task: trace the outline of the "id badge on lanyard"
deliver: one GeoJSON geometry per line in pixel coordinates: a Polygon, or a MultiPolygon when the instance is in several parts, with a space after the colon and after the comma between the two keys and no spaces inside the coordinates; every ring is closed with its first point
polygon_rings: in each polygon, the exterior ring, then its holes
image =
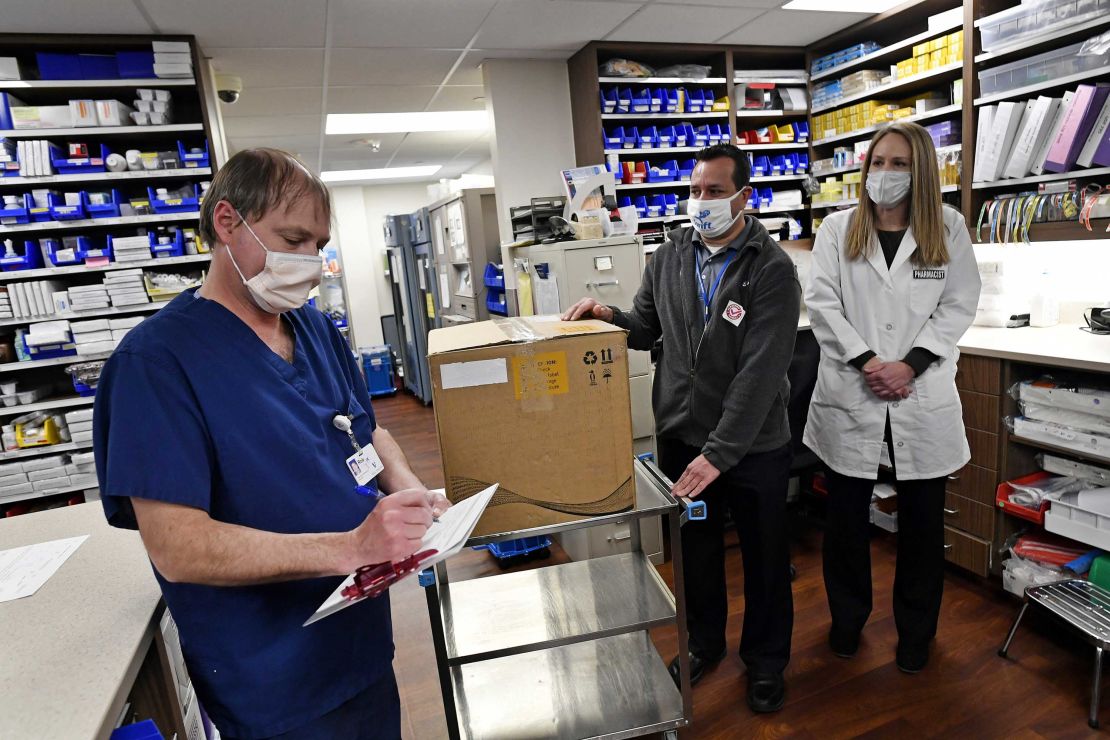
{"type": "Polygon", "coordinates": [[[355,452],[345,460],[347,467],[354,478],[358,486],[365,486],[384,470],[383,464],[372,444],[361,446],[354,435],[350,418],[340,414],[336,414],[332,421],[334,427],[347,434],[355,452]]]}
{"type": "Polygon", "coordinates": [[[701,274],[705,263],[700,263],[697,253],[695,251],[695,263],[697,270],[696,278],[698,282],[699,293],[703,303],[703,319],[707,325],[709,321],[712,303],[726,270],[733,259],[736,255],[736,251],[730,251],[728,257],[724,260],[720,270],[707,292],[701,274]]]}

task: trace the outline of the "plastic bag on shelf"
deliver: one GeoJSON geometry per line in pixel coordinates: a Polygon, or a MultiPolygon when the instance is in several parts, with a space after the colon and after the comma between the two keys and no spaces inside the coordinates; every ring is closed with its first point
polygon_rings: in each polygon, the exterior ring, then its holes
{"type": "Polygon", "coordinates": [[[1110,30],[1093,37],[1083,43],[1078,53],[1079,56],[1085,56],[1089,55],[1100,56],[1110,55],[1110,30]]]}
{"type": "Polygon", "coordinates": [[[694,64],[678,64],[661,68],[657,70],[654,76],[682,78],[698,80],[709,76],[712,70],[710,66],[694,64]]]}
{"type": "Polygon", "coordinates": [[[1087,484],[1076,478],[1065,476],[1053,476],[1029,483],[1008,482],[1013,491],[1008,498],[1012,503],[1029,508],[1038,509],[1043,500],[1056,498],[1066,493],[1077,492],[1086,488],[1087,484]]]}
{"type": "Polygon", "coordinates": [[[1065,475],[1080,479],[1093,486],[1098,487],[1110,486],[1110,468],[1105,468],[1072,460],[1047,453],[1038,453],[1035,457],[1036,464],[1044,471],[1060,475],[1065,475]]]}
{"type": "Polygon", "coordinates": [[[599,66],[599,76],[606,77],[620,77],[635,78],[652,77],[656,76],[654,68],[636,61],[617,58],[610,60],[599,66]]]}

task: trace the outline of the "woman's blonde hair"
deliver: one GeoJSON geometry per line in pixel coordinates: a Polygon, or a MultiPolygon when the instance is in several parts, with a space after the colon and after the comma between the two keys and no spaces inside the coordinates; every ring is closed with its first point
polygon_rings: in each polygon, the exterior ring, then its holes
{"type": "Polygon", "coordinates": [[[930,136],[923,127],[915,123],[894,122],[879,130],[872,139],[862,166],[859,204],[850,222],[847,233],[846,254],[849,259],[869,258],[877,244],[874,205],[865,186],[873,153],[880,140],[891,134],[901,135],[910,144],[911,156],[910,227],[917,245],[911,259],[916,267],[934,267],[947,264],[949,260],[944,222],[936,151],[930,136]]]}

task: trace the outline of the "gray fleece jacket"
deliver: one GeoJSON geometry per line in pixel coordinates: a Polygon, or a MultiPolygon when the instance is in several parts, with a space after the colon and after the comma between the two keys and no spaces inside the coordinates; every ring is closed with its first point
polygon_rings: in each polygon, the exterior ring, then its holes
{"type": "Polygon", "coordinates": [[[631,349],[650,350],[662,336],[662,353],[654,379],[653,400],[657,435],[700,448],[710,463],[723,472],[735,467],[747,454],[775,450],[791,441],[787,411],[789,392],[787,371],[792,356],[799,316],[801,290],[793,262],[761,224],[755,221],[745,244],[733,244],[739,251],[726,268],[712,302],[706,325],[700,303],[692,227],[674,229],[650,260],[631,312],[615,311],[614,323],[629,332],[628,344],[631,349]]]}

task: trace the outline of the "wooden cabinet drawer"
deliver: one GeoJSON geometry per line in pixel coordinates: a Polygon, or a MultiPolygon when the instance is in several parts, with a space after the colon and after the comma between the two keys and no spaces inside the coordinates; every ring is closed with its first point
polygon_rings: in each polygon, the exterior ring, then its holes
{"type": "Polygon", "coordinates": [[[981,467],[996,471],[998,470],[998,453],[999,435],[974,429],[965,429],[971,453],[971,462],[981,467]]]}
{"type": "Polygon", "coordinates": [[[966,427],[997,434],[1000,426],[1000,396],[961,390],[959,395],[963,411],[963,419],[966,427]]]}
{"type": "Polygon", "coordinates": [[[991,546],[990,542],[978,538],[951,527],[945,526],[945,559],[950,563],[984,577],[988,575],[990,567],[990,558],[991,546]]]}
{"type": "Polygon", "coordinates": [[[982,539],[989,541],[993,539],[994,508],[948,492],[945,497],[944,519],[946,526],[958,529],[982,539]]]}
{"type": "Polygon", "coordinates": [[[948,477],[946,489],[950,492],[987,506],[994,507],[995,503],[998,481],[998,476],[996,471],[969,464],[948,477]]]}
{"type": "Polygon", "coordinates": [[[1001,389],[1000,364],[997,359],[962,355],[958,361],[956,377],[956,385],[958,389],[988,394],[998,395],[1001,389]]]}

